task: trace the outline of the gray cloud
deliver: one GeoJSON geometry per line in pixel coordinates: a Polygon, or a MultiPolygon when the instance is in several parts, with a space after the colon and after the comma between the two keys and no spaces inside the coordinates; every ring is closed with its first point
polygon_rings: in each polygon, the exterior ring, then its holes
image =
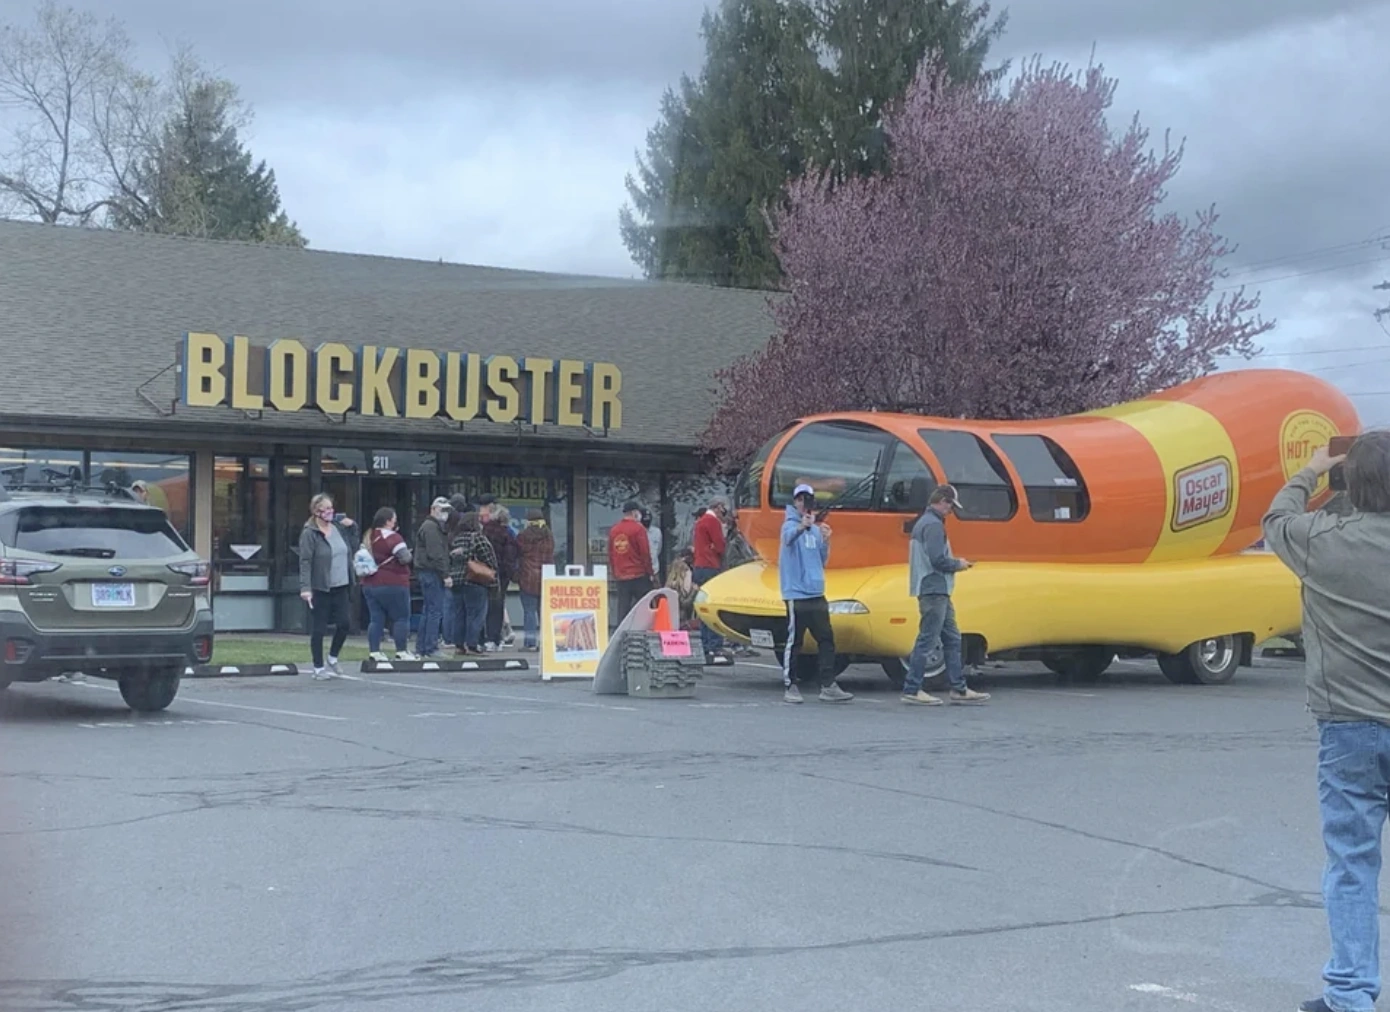
{"type": "MultiPolygon", "coordinates": [[[[192,42],[209,64],[236,80],[258,108],[252,146],[275,167],[287,207],[319,247],[607,274],[633,273],[616,229],[616,210],[625,197],[621,181],[654,118],[662,89],[700,65],[702,0],[519,0],[511,5],[479,0],[247,0],[237,4],[161,0],[73,0],[78,6],[122,19],[151,61],[172,41],[192,42]]],[[[1214,202],[1222,212],[1222,230],[1241,247],[1231,263],[1233,278],[1262,288],[1266,310],[1282,322],[1265,344],[1274,351],[1390,343],[1368,313],[1377,300],[1369,285],[1390,274],[1390,264],[1359,264],[1382,253],[1377,247],[1325,249],[1371,238],[1390,224],[1390,193],[1382,184],[1390,153],[1383,106],[1390,82],[1382,41],[1390,36],[1390,0],[1015,0],[998,55],[1086,62],[1092,53],[1119,79],[1117,126],[1137,110],[1159,143],[1166,128],[1187,141],[1187,158],[1169,196],[1169,207],[1186,214],[1214,202]]],[[[1372,366],[1355,368],[1348,389],[1390,389],[1390,376],[1372,366]]],[[[31,0],[0,0],[0,18],[27,20],[31,0]]],[[[1328,366],[1372,358],[1362,353],[1342,359],[1289,359],[1287,364],[1328,366]]]]}

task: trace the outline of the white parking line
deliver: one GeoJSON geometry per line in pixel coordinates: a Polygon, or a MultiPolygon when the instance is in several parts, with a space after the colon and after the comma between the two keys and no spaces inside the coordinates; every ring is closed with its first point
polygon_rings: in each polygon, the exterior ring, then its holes
{"type": "Polygon", "coordinates": [[[583,708],[636,712],[639,708],[599,703],[589,703],[563,699],[547,699],[543,697],[528,697],[496,693],[489,693],[414,683],[404,683],[375,678],[345,675],[338,677],[351,681],[374,685],[381,685],[474,698],[479,698],[538,704],[547,704],[583,708]]]}
{"type": "Polygon", "coordinates": [[[1193,1006],[1214,1010],[1218,1012],[1247,1012],[1245,1008],[1226,1002],[1209,998],[1156,983],[1139,983],[1129,985],[1129,990],[1193,1006]]]}
{"type": "MultiPolygon", "coordinates": [[[[177,701],[263,713],[345,723],[350,718],[311,713],[208,700],[180,693],[177,701]]],[[[90,688],[119,693],[118,687],[88,682],[79,683],[90,688]]]]}

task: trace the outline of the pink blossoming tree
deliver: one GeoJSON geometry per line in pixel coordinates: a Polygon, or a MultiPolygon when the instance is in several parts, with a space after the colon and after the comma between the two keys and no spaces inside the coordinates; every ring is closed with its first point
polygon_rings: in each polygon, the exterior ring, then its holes
{"type": "Polygon", "coordinates": [[[767,347],[718,374],[717,411],[703,442],[726,465],[739,465],[782,426],[805,414],[839,410],[908,411],[942,416],[1003,419],[1053,416],[1125,401],[1209,372],[1219,356],[1255,353],[1253,339],[1274,325],[1257,317],[1258,296],[1216,289],[1230,245],[1214,231],[1217,216],[1211,208],[1188,220],[1160,210],[1166,186],[1181,166],[1182,147],[1154,151],[1137,119],[1117,138],[1105,122],[1116,85],[1097,68],[1078,73],[1033,61],[1009,84],[947,85],[934,67],[925,67],[887,123],[892,153],[891,174],[832,185],[814,177],[793,184],[787,209],[772,218],[786,289],[771,304],[780,331],[767,347]]]}

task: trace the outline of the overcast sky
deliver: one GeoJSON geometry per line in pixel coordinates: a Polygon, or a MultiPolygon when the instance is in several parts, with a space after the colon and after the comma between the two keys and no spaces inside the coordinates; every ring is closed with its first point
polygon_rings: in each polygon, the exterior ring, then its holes
{"type": "MultiPolygon", "coordinates": [[[[155,68],[170,41],[190,41],[213,68],[238,82],[258,113],[249,140],[275,169],[286,208],[317,248],[618,276],[635,273],[617,233],[617,210],[625,199],[624,181],[666,86],[700,65],[700,0],[241,0],[236,4],[183,0],[77,0],[76,5],[123,20],[155,68]]],[[[1264,344],[1296,355],[1267,362],[1318,370],[1350,391],[1390,391],[1390,335],[1370,316],[1378,297],[1370,285],[1390,275],[1390,251],[1373,241],[1390,233],[1390,136],[1385,105],[1390,96],[1390,0],[1016,0],[998,55],[1085,62],[1091,51],[1120,81],[1116,112],[1122,120],[1137,111],[1158,138],[1166,128],[1187,141],[1188,158],[1170,194],[1171,205],[1185,212],[1215,202],[1226,233],[1240,244],[1232,279],[1258,284],[1279,327],[1264,344]]],[[[1390,422],[1390,395],[1357,398],[1367,422],[1390,422]]],[[[27,20],[33,5],[25,0],[0,0],[4,21],[27,20]]]]}

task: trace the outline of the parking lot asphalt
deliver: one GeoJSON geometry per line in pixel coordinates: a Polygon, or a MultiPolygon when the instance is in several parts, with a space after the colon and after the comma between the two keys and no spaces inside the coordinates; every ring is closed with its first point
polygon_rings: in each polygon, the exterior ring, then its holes
{"type": "Polygon", "coordinates": [[[978,1009],[1262,1012],[1314,995],[1324,949],[1313,727],[1304,710],[1298,662],[1260,661],[1224,687],[1172,687],[1150,662],[1119,662],[1102,683],[1070,686],[1035,667],[987,668],[975,685],[995,693],[987,707],[906,708],[876,668],[852,668],[842,683],[859,697],[851,704],[783,705],[777,671],[762,665],[708,673],[694,701],[595,697],[587,684],[504,675],[380,675],[317,683],[304,677],[189,681],[166,714],[132,716],[109,683],[19,685],[0,695],[0,1010],[254,1010],[765,1010],[978,1009]]]}

